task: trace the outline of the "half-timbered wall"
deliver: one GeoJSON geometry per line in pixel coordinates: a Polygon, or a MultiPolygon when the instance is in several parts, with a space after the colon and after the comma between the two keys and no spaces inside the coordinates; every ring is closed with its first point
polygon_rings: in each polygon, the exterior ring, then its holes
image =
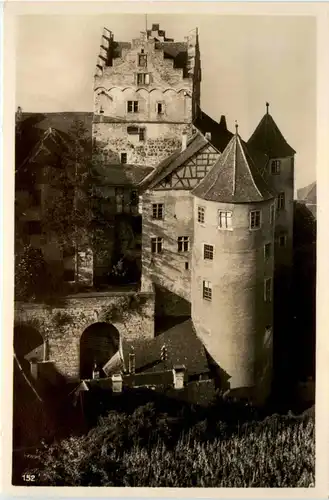
{"type": "Polygon", "coordinates": [[[194,156],[182,166],[159,182],[159,184],[154,188],[157,190],[180,189],[185,189],[189,190],[195,187],[206,175],[219,157],[219,153],[209,144],[194,156]]]}

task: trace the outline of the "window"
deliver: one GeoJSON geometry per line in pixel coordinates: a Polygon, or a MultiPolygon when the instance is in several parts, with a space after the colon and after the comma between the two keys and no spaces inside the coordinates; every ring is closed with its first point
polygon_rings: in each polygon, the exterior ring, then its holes
{"type": "Polygon", "coordinates": [[[163,204],[161,203],[157,204],[153,204],[152,207],[152,218],[158,220],[162,220],[163,218],[163,204]]]}
{"type": "Polygon", "coordinates": [[[271,257],[272,249],[271,243],[266,243],[264,247],[264,254],[265,260],[267,260],[271,257]]]}
{"type": "Polygon", "coordinates": [[[205,208],[200,206],[198,206],[198,222],[200,223],[204,223],[205,221],[205,208]]]}
{"type": "Polygon", "coordinates": [[[150,75],[147,73],[138,73],[137,76],[137,85],[148,85],[150,82],[150,75]]]}
{"type": "Polygon", "coordinates": [[[121,153],[121,162],[122,164],[126,164],[127,162],[127,153],[121,153]]]}
{"type": "Polygon", "coordinates": [[[259,210],[255,210],[250,212],[250,229],[256,229],[260,228],[261,220],[261,214],[259,210]]]}
{"type": "Polygon", "coordinates": [[[40,221],[34,220],[36,221],[28,221],[27,224],[27,230],[29,235],[39,235],[43,232],[42,231],[41,221],[40,221]]]}
{"type": "Polygon", "coordinates": [[[127,104],[127,111],[131,113],[137,113],[138,111],[138,101],[128,101],[127,104]]]}
{"type": "Polygon", "coordinates": [[[139,141],[145,141],[145,128],[140,128],[139,131],[139,141]]]}
{"type": "Polygon", "coordinates": [[[264,282],[264,298],[265,302],[271,302],[272,288],[272,279],[270,278],[266,278],[264,282]]]}
{"type": "Polygon", "coordinates": [[[121,187],[117,187],[116,186],[115,191],[116,209],[117,213],[121,213],[123,212],[124,200],[124,189],[121,187]]]}
{"type": "Polygon", "coordinates": [[[131,135],[135,135],[139,134],[139,128],[136,126],[128,126],[127,129],[127,133],[131,135]]]}
{"type": "Polygon", "coordinates": [[[134,190],[132,191],[131,191],[130,195],[131,205],[136,206],[138,206],[138,202],[139,200],[138,196],[138,192],[134,190]]]}
{"type": "Polygon", "coordinates": [[[222,229],[231,229],[232,227],[232,212],[228,211],[219,211],[219,227],[222,229]]]}
{"type": "Polygon", "coordinates": [[[283,210],[285,207],[285,194],[286,193],[283,192],[279,193],[278,198],[278,210],[283,210]]]}
{"type": "Polygon", "coordinates": [[[164,110],[164,104],[160,102],[158,102],[156,107],[157,113],[158,114],[163,114],[164,110]]]}
{"type": "Polygon", "coordinates": [[[189,262],[185,262],[185,270],[189,270],[189,262]]]}
{"type": "Polygon", "coordinates": [[[276,175],[280,174],[281,161],[279,160],[272,160],[271,163],[271,173],[272,175],[276,175]]]}
{"type": "Polygon", "coordinates": [[[178,252],[187,252],[189,249],[189,237],[187,236],[180,236],[182,237],[178,237],[178,252]]]}
{"type": "Polygon", "coordinates": [[[138,65],[141,67],[146,67],[147,65],[147,55],[143,54],[139,54],[138,57],[138,65]]]}
{"type": "Polygon", "coordinates": [[[279,243],[279,247],[284,248],[282,247],[286,247],[286,243],[287,239],[285,234],[281,234],[279,237],[278,241],[279,243]]]}
{"type": "Polygon", "coordinates": [[[203,281],[203,298],[207,300],[211,300],[212,298],[212,285],[210,281],[203,281]]]}
{"type": "Polygon", "coordinates": [[[153,237],[155,238],[151,238],[151,249],[152,253],[160,253],[162,252],[162,248],[163,240],[161,237],[153,237]]]}
{"type": "Polygon", "coordinates": [[[275,206],[273,203],[270,207],[270,223],[272,226],[275,220],[275,206]]]}
{"type": "Polygon", "coordinates": [[[272,343],[272,329],[271,325],[267,325],[265,328],[264,343],[266,345],[272,343]]]}
{"type": "Polygon", "coordinates": [[[205,244],[204,245],[204,259],[207,260],[213,260],[214,249],[213,245],[205,244]]]}

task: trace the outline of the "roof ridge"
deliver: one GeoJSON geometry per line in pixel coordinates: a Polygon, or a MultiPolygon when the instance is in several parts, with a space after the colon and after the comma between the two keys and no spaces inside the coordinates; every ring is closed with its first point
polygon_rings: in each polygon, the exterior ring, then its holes
{"type": "MultiPolygon", "coordinates": [[[[253,183],[260,196],[262,197],[262,195],[255,181],[254,176],[251,170],[248,159],[246,157],[245,152],[243,146],[240,141],[240,145],[242,152],[242,154],[244,158],[251,177],[253,183]]],[[[257,168],[253,161],[253,160],[250,154],[248,153],[248,155],[252,164],[253,164],[253,167],[257,168]]],[[[248,150],[246,146],[245,145],[247,152],[248,152],[248,150]]],[[[239,139],[241,138],[238,135],[239,139]]],[[[258,169],[257,170],[258,172],[258,169]]]]}

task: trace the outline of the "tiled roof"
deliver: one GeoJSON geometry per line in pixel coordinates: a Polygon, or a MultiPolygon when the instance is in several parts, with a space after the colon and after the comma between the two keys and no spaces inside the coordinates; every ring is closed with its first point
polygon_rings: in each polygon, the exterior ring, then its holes
{"type": "Polygon", "coordinates": [[[186,319],[152,339],[139,341],[123,341],[123,352],[126,365],[128,365],[129,352],[132,352],[132,346],[135,354],[135,360],[136,372],[157,372],[170,369],[175,365],[185,365],[187,376],[209,372],[208,364],[203,345],[194,332],[192,321],[191,319],[186,319]],[[166,345],[168,357],[166,362],[161,361],[160,353],[162,345],[166,345]]]}
{"type": "Polygon", "coordinates": [[[295,151],[286,141],[272,117],[269,113],[266,113],[250,138],[248,144],[253,148],[267,154],[269,158],[286,157],[294,155],[295,151]]]}
{"type": "Polygon", "coordinates": [[[211,138],[209,142],[220,152],[223,152],[233,135],[227,128],[226,121],[224,116],[222,116],[220,122],[218,123],[214,120],[211,117],[201,110],[199,110],[196,118],[193,123],[196,128],[204,135],[208,132],[212,133],[211,134],[211,138]]]}
{"type": "Polygon", "coordinates": [[[203,147],[207,144],[207,141],[202,135],[197,133],[190,140],[187,144],[186,150],[182,151],[181,148],[177,149],[172,155],[164,159],[156,168],[145,180],[140,186],[142,190],[154,187],[154,186],[177,168],[183,164],[203,147]]]}
{"type": "Polygon", "coordinates": [[[239,135],[235,134],[217,162],[206,176],[191,193],[198,197],[210,201],[234,203],[239,203],[256,202],[266,200],[273,198],[273,194],[260,174],[249,153],[246,146],[241,140],[239,135]]]}
{"type": "Polygon", "coordinates": [[[314,182],[309,185],[303,188],[298,189],[297,194],[298,201],[299,200],[301,200],[306,201],[310,203],[316,204],[317,197],[316,190],[316,182],[314,182]]]}

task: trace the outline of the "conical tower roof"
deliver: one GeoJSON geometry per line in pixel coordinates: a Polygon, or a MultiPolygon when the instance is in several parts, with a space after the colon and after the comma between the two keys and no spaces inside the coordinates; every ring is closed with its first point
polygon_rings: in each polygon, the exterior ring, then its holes
{"type": "Polygon", "coordinates": [[[259,172],[248,152],[246,144],[241,140],[237,130],[219,159],[207,175],[191,193],[202,199],[209,201],[233,203],[250,203],[268,200],[275,196],[259,172]]]}
{"type": "Polygon", "coordinates": [[[269,104],[266,102],[267,111],[247,143],[252,147],[264,153],[270,158],[288,157],[294,155],[296,152],[286,141],[272,117],[269,113],[269,104]]]}

